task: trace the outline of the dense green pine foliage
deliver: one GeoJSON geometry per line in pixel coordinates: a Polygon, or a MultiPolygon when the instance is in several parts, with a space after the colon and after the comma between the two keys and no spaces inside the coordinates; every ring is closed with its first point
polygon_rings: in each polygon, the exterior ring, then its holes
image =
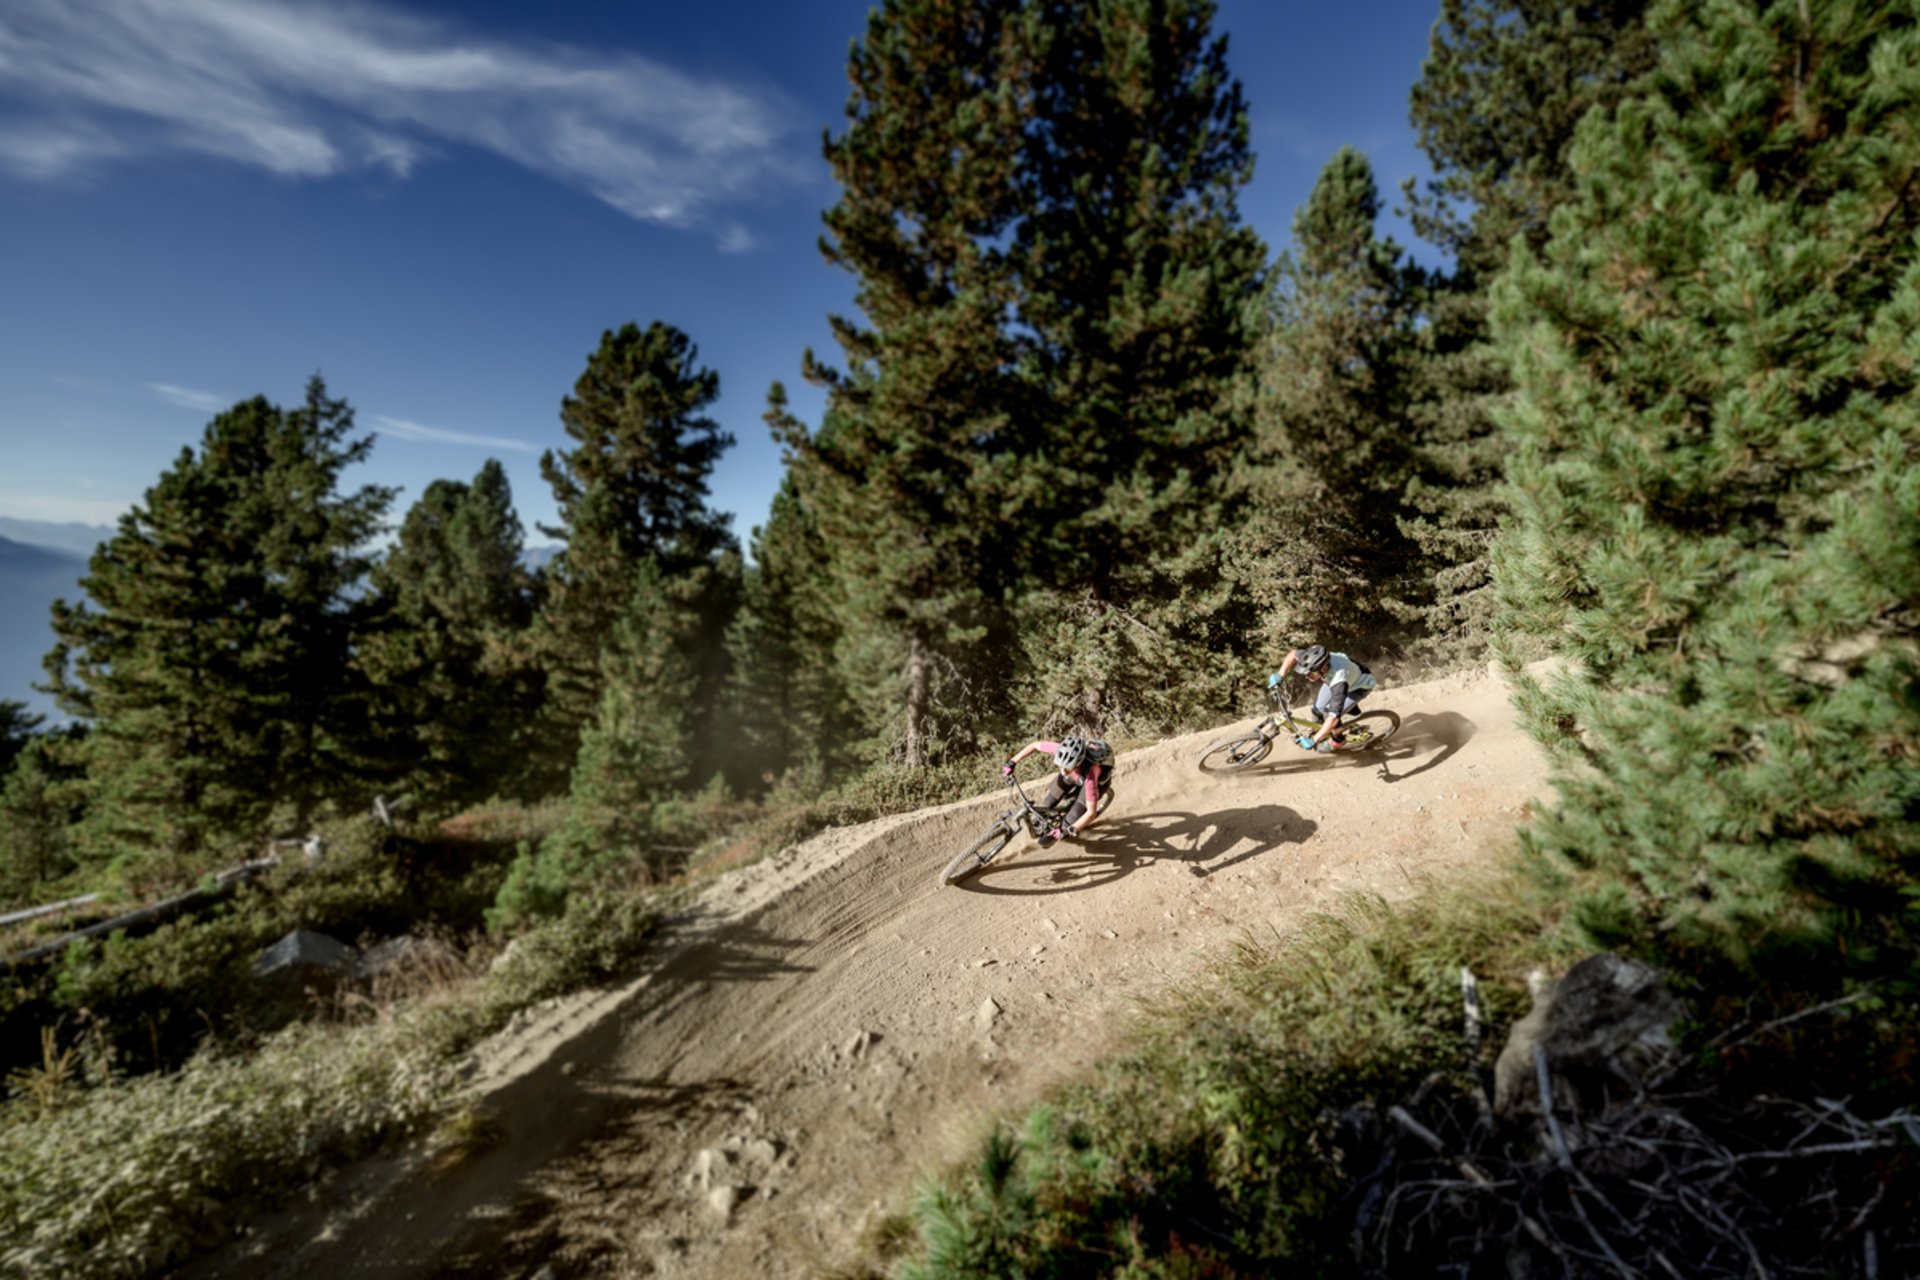
{"type": "Polygon", "coordinates": [[[4,779],[18,757],[30,743],[36,730],[44,723],[44,716],[27,713],[26,704],[12,700],[0,700],[0,779],[4,779]]]}
{"type": "Polygon", "coordinates": [[[520,643],[534,616],[534,579],[522,563],[523,536],[503,466],[491,458],[470,483],[435,480],[406,514],[393,546],[372,571],[376,617],[358,643],[359,662],[373,681],[384,767],[390,778],[411,788],[431,810],[476,803],[500,790],[523,791],[539,774],[525,767],[542,688],[538,673],[525,666],[520,643]]]}
{"type": "Polygon", "coordinates": [[[85,778],[76,741],[79,732],[70,729],[39,734],[29,739],[0,783],[0,902],[24,903],[34,898],[41,886],[73,872],[79,865],[75,826],[85,811],[85,778]]]}
{"type": "MultiPolygon", "coordinates": [[[[795,780],[814,786],[850,767],[842,730],[854,717],[833,649],[835,626],[832,597],[821,581],[826,558],[817,527],[802,515],[793,478],[788,475],[774,498],[767,525],[754,531],[751,565],[744,576],[741,608],[726,638],[729,674],[724,717],[735,746],[735,761],[747,779],[768,783],[797,769],[795,780]]],[[[769,413],[777,421],[784,415],[784,390],[776,384],[769,413]]]]}
{"type": "Polygon", "coordinates": [[[733,442],[704,411],[719,395],[718,375],[700,367],[690,338],[657,321],[644,331],[631,324],[605,334],[560,414],[575,448],[542,456],[541,470],[553,489],[562,524],[545,532],[566,539],[545,577],[545,602],[533,629],[532,659],[545,675],[545,704],[533,769],[563,768],[570,803],[562,828],[517,859],[500,903],[505,915],[560,912],[573,889],[612,869],[656,866],[652,837],[659,802],[734,765],[726,740],[727,632],[739,607],[742,566],[726,517],[707,507],[708,481],[718,456],[733,442]]]}
{"type": "Polygon", "coordinates": [[[1400,519],[1418,552],[1398,586],[1396,612],[1420,625],[1443,660],[1477,650],[1486,640],[1495,607],[1489,554],[1507,507],[1500,481],[1505,446],[1492,412],[1513,387],[1506,359],[1492,344],[1487,326],[1488,290],[1517,236],[1538,247],[1552,211],[1574,191],[1567,155],[1575,127],[1588,111],[1630,97],[1656,54],[1655,41],[1644,25],[1645,0],[1565,4],[1542,0],[1442,0],[1420,79],[1411,92],[1411,119],[1436,178],[1423,190],[1407,187],[1414,231],[1452,258],[1449,270],[1432,275],[1422,306],[1423,358],[1414,370],[1406,404],[1417,443],[1400,519]]]}
{"type": "Polygon", "coordinates": [[[1530,834],[1536,848],[1608,872],[1607,888],[1578,903],[1579,917],[1597,938],[1661,936],[1668,944],[1760,953],[1846,931],[1856,961],[1883,922],[1911,911],[1920,792],[1920,402],[1915,385],[1920,349],[1920,32],[1909,4],[1717,2],[1658,11],[1664,56],[1649,94],[1587,119],[1575,145],[1578,197],[1557,211],[1545,249],[1520,249],[1499,294],[1501,337],[1521,389],[1510,413],[1518,520],[1500,569],[1509,636],[1544,638],[1569,660],[1564,672],[1526,691],[1528,718],[1560,756],[1560,806],[1530,834]]]}
{"type": "Polygon", "coordinates": [[[1017,479],[1008,440],[1020,388],[1013,375],[1020,348],[1004,323],[1017,294],[1005,241],[1017,212],[1020,139],[1029,119],[1031,39],[1015,3],[948,5],[895,0],[870,13],[865,40],[851,54],[847,131],[824,148],[842,195],[827,215],[823,253],[860,279],[856,299],[866,324],[838,316],[831,322],[848,361],[843,373],[807,359],[806,374],[829,390],[826,418],[811,435],[776,403],[770,422],[786,450],[801,514],[812,529],[837,630],[836,655],[858,707],[868,752],[925,764],[938,741],[969,730],[983,706],[965,699],[977,646],[996,630],[1008,569],[1005,521],[1017,479]]]}
{"type": "MultiPolygon", "coordinates": [[[[738,572],[727,555],[736,548],[725,516],[707,507],[709,477],[732,440],[704,411],[719,395],[718,375],[697,365],[697,351],[687,335],[657,320],[644,330],[633,324],[605,333],[561,409],[561,421],[574,447],[542,455],[541,472],[553,490],[561,524],[542,531],[563,540],[564,547],[547,568],[547,596],[536,630],[536,654],[547,679],[548,757],[566,769],[606,687],[602,645],[631,606],[637,572],[650,563],[667,579],[701,579],[685,600],[698,613],[698,627],[663,622],[656,634],[687,635],[702,653],[716,652],[733,606],[738,572]]],[[[725,671],[697,660],[701,692],[712,704],[725,671]]]]}
{"type": "Polygon", "coordinates": [[[351,661],[352,636],[364,609],[352,593],[370,569],[365,549],[390,501],[390,490],[369,485],[345,496],[335,492],[342,469],[364,458],[373,439],[353,436],[353,414],[315,377],[301,406],[285,410],[256,397],[214,418],[197,449],[187,448],[90,560],[85,603],[53,606],[57,644],[46,664],[61,709],[90,721],[93,731],[80,743],[91,788],[85,841],[91,854],[192,856],[231,836],[255,836],[276,817],[301,830],[322,801],[341,792],[365,766],[366,695],[351,661]]]}
{"type": "Polygon", "coordinates": [[[1422,238],[1451,254],[1462,277],[1482,287],[1504,265],[1512,238],[1519,234],[1535,249],[1545,241],[1551,211],[1573,194],[1568,152],[1578,125],[1591,108],[1610,106],[1636,93],[1638,79],[1653,65],[1659,46],[1644,22],[1649,0],[1586,0],[1572,4],[1543,0],[1442,0],[1426,60],[1410,96],[1411,119],[1437,176],[1413,202],[1414,226],[1422,238]]]}
{"type": "Polygon", "coordinates": [[[1294,247],[1276,264],[1272,325],[1261,346],[1252,408],[1257,435],[1247,472],[1258,514],[1238,539],[1240,559],[1275,651],[1302,637],[1322,637],[1371,655],[1396,626],[1385,605],[1414,554],[1399,531],[1400,498],[1413,468],[1408,386],[1418,349],[1419,276],[1402,261],[1398,246],[1374,237],[1380,202],[1370,163],[1358,152],[1344,147],[1327,165],[1294,222],[1294,247]]]}
{"type": "Polygon", "coordinates": [[[1029,663],[1037,695],[1069,725],[1142,736],[1191,719],[1196,703],[1219,697],[1223,651],[1231,655],[1252,622],[1246,601],[1223,571],[1228,530],[1249,513],[1223,481],[1248,440],[1247,424],[1232,409],[1260,325],[1266,248],[1239,220],[1237,198],[1253,167],[1244,100],[1227,67],[1225,40],[1213,36],[1211,0],[1130,0],[1097,5],[1056,1],[1032,6],[1046,30],[1033,91],[1037,127],[1028,131],[1024,200],[1014,248],[1021,277],[1019,320],[1033,331],[1033,353],[1022,365],[1038,394],[1029,466],[1038,524],[1025,578],[1044,589],[1023,601],[1029,663]]]}
{"type": "Polygon", "coordinates": [[[1234,597],[1220,576],[1222,524],[1231,514],[1212,478],[1228,470],[1245,431],[1226,411],[1256,325],[1263,247],[1236,219],[1235,194],[1250,168],[1243,106],[1210,28],[1211,4],[1153,0],[1101,5],[1027,2],[962,5],[896,0],[875,11],[852,59],[848,130],[826,147],[843,195],[827,216],[826,254],[858,275],[864,324],[836,319],[846,370],[808,360],[807,375],[828,387],[828,413],[816,432],[778,412],[775,427],[789,454],[797,508],[824,556],[844,688],[858,698],[869,753],[923,763],[942,745],[1054,726],[1163,725],[1183,714],[1234,597]]]}

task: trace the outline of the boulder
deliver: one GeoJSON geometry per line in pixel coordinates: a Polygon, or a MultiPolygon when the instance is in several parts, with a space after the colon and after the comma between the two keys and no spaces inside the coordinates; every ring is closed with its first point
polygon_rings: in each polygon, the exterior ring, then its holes
{"type": "Polygon", "coordinates": [[[1674,1047],[1670,1029],[1684,1008],[1654,969],[1627,958],[1605,953],[1584,958],[1558,980],[1536,986],[1534,1008],[1513,1028],[1495,1066],[1495,1111],[1501,1115],[1538,1114],[1541,1106],[1534,1057],[1535,1045],[1545,1048],[1556,1110],[1570,1115],[1595,1114],[1614,1096],[1635,1093],[1647,1076],[1670,1060],[1674,1047]]]}

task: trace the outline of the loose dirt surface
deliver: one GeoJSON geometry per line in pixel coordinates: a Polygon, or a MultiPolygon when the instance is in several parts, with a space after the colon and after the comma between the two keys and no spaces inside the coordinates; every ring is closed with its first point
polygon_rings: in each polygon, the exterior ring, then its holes
{"type": "Polygon", "coordinates": [[[923,1173],[964,1154],[986,1119],[1016,1110],[1108,1047],[1130,1004],[1248,939],[1273,938],[1355,890],[1399,898],[1498,847],[1544,787],[1545,761],[1515,725],[1504,683],[1487,671],[1374,694],[1405,723],[1382,751],[1311,757],[1281,739],[1265,762],[1240,774],[1202,774],[1195,764],[1205,746],[1251,721],[1122,753],[1113,806],[1082,842],[1043,849],[1024,837],[962,886],[937,887],[936,874],[1005,807],[999,794],[827,833],[718,880],[657,945],[647,971],[620,989],[580,995],[530,1011],[477,1057],[471,1083],[477,1108],[498,1122],[499,1142],[449,1169],[411,1152],[365,1164],[319,1194],[319,1204],[259,1224],[237,1245],[186,1270],[189,1276],[361,1278],[574,1276],[777,1277],[818,1275],[850,1260],[857,1236],[923,1173]]]}

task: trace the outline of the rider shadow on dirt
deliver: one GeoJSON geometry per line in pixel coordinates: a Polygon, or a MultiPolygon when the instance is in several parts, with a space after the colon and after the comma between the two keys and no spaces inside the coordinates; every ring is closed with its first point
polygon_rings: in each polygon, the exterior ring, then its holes
{"type": "Polygon", "coordinates": [[[761,982],[783,974],[812,972],[812,966],[796,964],[785,957],[807,944],[801,939],[779,937],[756,925],[742,923],[718,928],[708,937],[677,950],[650,972],[652,996],[648,1003],[650,1016],[666,1012],[682,1001],[714,986],[761,982]]]}
{"type": "Polygon", "coordinates": [[[1284,845],[1303,843],[1318,825],[1284,805],[1263,805],[1202,815],[1182,812],[1122,813],[1105,817],[1078,841],[1037,848],[1030,842],[1014,849],[954,886],[964,891],[999,895],[1050,895],[1099,888],[1149,864],[1172,861],[1186,863],[1190,874],[1205,877],[1284,845]]]}
{"type": "Polygon", "coordinates": [[[1377,754],[1369,763],[1375,765],[1383,781],[1399,782],[1433,769],[1451,757],[1474,736],[1476,728],[1473,722],[1456,712],[1414,713],[1404,718],[1401,729],[1377,754]],[[1417,763],[1412,768],[1396,772],[1394,766],[1403,763],[1417,763]]]}

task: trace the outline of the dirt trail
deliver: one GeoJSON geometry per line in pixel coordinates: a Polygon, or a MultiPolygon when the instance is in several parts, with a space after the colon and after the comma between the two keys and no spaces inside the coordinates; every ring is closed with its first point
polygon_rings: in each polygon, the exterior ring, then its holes
{"type": "Polygon", "coordinates": [[[1128,1004],[1242,939],[1283,931],[1355,889],[1403,897],[1427,879],[1478,857],[1544,786],[1545,761],[1517,727],[1501,680],[1481,671],[1376,694],[1372,702],[1401,712],[1405,727],[1384,753],[1308,757],[1285,743],[1244,775],[1202,775],[1194,762],[1217,730],[1123,754],[1113,807],[1082,843],[1043,850],[1024,839],[962,887],[936,888],[936,872],[985,827],[1002,802],[994,795],[829,833],[717,881],[656,948],[652,968],[621,989],[570,998],[534,1011],[484,1050],[472,1086],[505,1135],[491,1152],[437,1176],[409,1153],[368,1163],[327,1191],[327,1205],[263,1222],[240,1244],[187,1269],[186,1275],[386,1280],[408,1277],[579,1275],[722,1277],[813,1275],[845,1259],[855,1234],[919,1172],[963,1152],[982,1118],[1019,1105],[1098,1055],[1128,1004]]]}

